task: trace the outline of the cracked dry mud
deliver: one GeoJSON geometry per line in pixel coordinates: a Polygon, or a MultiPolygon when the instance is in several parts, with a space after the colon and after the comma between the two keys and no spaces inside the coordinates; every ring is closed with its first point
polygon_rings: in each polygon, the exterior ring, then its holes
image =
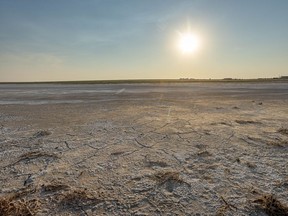
{"type": "Polygon", "coordinates": [[[261,84],[191,84],[85,85],[60,86],[39,85],[42,91],[32,86],[25,86],[2,85],[0,112],[0,211],[5,215],[5,204],[10,203],[10,212],[26,215],[218,215],[269,215],[254,202],[264,194],[272,194],[286,207],[288,203],[288,84],[261,84]],[[60,91],[48,92],[56,87],[60,91]]]}

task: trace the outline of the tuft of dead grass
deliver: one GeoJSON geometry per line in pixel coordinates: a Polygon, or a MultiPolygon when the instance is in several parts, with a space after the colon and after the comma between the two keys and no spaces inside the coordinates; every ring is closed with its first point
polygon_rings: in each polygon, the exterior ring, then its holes
{"type": "Polygon", "coordinates": [[[165,172],[161,171],[162,172],[159,172],[155,174],[154,173],[153,179],[157,181],[159,185],[162,185],[169,181],[177,182],[179,183],[183,183],[183,181],[180,177],[179,172],[169,171],[165,172]]]}
{"type": "Polygon", "coordinates": [[[21,189],[16,192],[9,195],[9,198],[12,200],[21,199],[25,197],[35,193],[38,190],[34,187],[28,186],[28,187],[21,189]]]}
{"type": "Polygon", "coordinates": [[[283,135],[288,135],[288,129],[286,128],[281,128],[277,130],[277,132],[283,135]]]}
{"type": "Polygon", "coordinates": [[[3,216],[9,216],[13,215],[22,216],[31,216],[35,215],[40,211],[41,203],[38,199],[28,199],[24,197],[28,195],[29,194],[33,193],[36,191],[29,189],[25,189],[16,193],[1,197],[0,198],[0,215],[3,216]]]}
{"type": "Polygon", "coordinates": [[[168,165],[166,162],[162,161],[147,161],[146,164],[147,167],[152,167],[156,166],[161,167],[167,167],[168,165]]]}
{"type": "Polygon", "coordinates": [[[190,185],[181,179],[180,176],[179,172],[173,171],[160,171],[151,176],[151,178],[157,182],[157,187],[162,187],[163,185],[165,189],[169,192],[173,192],[175,188],[176,188],[184,184],[190,187],[190,185]]]}
{"type": "Polygon", "coordinates": [[[236,123],[241,124],[260,124],[262,123],[254,121],[248,120],[235,120],[236,123]]]}
{"type": "Polygon", "coordinates": [[[25,160],[30,160],[35,159],[41,157],[45,157],[58,158],[58,156],[54,154],[49,153],[45,152],[35,151],[33,152],[31,152],[25,153],[20,156],[18,161],[16,162],[19,162],[25,160]]]}
{"type": "Polygon", "coordinates": [[[237,207],[235,205],[229,204],[222,196],[220,197],[224,203],[221,207],[217,209],[216,214],[216,216],[225,216],[228,209],[229,210],[233,210],[233,211],[237,210],[237,207]]]}
{"type": "Polygon", "coordinates": [[[120,151],[116,152],[112,152],[110,155],[114,156],[118,156],[123,154],[127,152],[124,151],[120,151]]]}
{"type": "Polygon", "coordinates": [[[263,195],[254,201],[254,203],[257,203],[262,210],[269,216],[288,216],[288,206],[285,206],[271,194],[266,194],[268,195],[263,195]]]}
{"type": "Polygon", "coordinates": [[[42,130],[43,131],[39,131],[34,134],[33,135],[34,138],[38,138],[46,136],[51,135],[51,132],[50,131],[42,130]]]}
{"type": "Polygon", "coordinates": [[[216,214],[216,216],[225,216],[226,214],[227,209],[228,211],[228,207],[226,205],[222,205],[221,207],[217,209],[216,214]]]}
{"type": "Polygon", "coordinates": [[[269,145],[276,147],[284,147],[288,146],[288,141],[283,140],[279,140],[277,141],[273,141],[266,143],[269,145]]]}
{"type": "Polygon", "coordinates": [[[44,185],[42,185],[42,189],[44,191],[42,192],[51,193],[63,190],[68,190],[70,187],[67,185],[60,183],[56,182],[52,182],[52,183],[44,185]]]}
{"type": "Polygon", "coordinates": [[[18,160],[11,164],[9,164],[1,168],[7,168],[5,167],[13,166],[19,163],[20,162],[24,161],[28,161],[39,158],[44,157],[52,158],[56,159],[60,157],[55,154],[48,153],[46,152],[35,151],[31,152],[28,152],[21,155],[20,156],[18,160]]]}
{"type": "Polygon", "coordinates": [[[78,207],[84,205],[89,205],[93,204],[94,205],[104,201],[98,198],[93,194],[84,189],[76,189],[60,195],[62,195],[62,197],[59,202],[60,206],[73,207],[78,207]]]}
{"type": "Polygon", "coordinates": [[[254,163],[252,162],[246,162],[247,167],[249,167],[250,169],[254,169],[258,166],[254,163]]]}
{"type": "Polygon", "coordinates": [[[18,196],[7,196],[5,197],[0,197],[0,215],[3,216],[34,216],[40,209],[41,204],[39,200],[37,199],[27,199],[21,198],[23,199],[19,199],[15,198],[18,196]]]}
{"type": "Polygon", "coordinates": [[[212,155],[209,151],[205,150],[203,151],[201,151],[197,153],[198,156],[203,157],[207,157],[212,155]]]}

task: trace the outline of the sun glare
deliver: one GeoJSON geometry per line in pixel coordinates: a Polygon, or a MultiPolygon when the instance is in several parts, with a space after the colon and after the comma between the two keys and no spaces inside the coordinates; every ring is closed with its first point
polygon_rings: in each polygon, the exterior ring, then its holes
{"type": "Polygon", "coordinates": [[[192,33],[188,32],[186,33],[179,33],[179,36],[178,47],[183,54],[193,54],[199,50],[200,44],[200,40],[198,36],[192,33]]]}

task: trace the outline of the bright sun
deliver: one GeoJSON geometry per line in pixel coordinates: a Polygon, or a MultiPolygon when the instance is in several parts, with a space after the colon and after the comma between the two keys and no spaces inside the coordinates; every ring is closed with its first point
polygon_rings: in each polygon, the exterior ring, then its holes
{"type": "Polygon", "coordinates": [[[183,54],[193,54],[199,50],[201,44],[200,40],[198,36],[190,32],[185,32],[187,33],[179,33],[179,36],[178,47],[183,54]]]}

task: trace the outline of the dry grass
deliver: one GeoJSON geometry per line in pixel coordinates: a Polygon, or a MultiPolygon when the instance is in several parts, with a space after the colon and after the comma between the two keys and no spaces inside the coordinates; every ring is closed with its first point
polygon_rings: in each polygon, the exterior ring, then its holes
{"type": "Polygon", "coordinates": [[[120,151],[116,152],[112,152],[110,155],[114,156],[118,156],[123,154],[127,152],[124,151],[120,151]]]}
{"type": "Polygon", "coordinates": [[[158,182],[159,185],[162,185],[169,181],[177,182],[179,183],[183,183],[183,180],[180,178],[179,173],[179,172],[168,171],[166,172],[159,172],[154,175],[153,178],[154,179],[158,182]]]}
{"type": "Polygon", "coordinates": [[[179,187],[181,185],[185,184],[189,186],[190,186],[189,184],[183,181],[180,177],[180,176],[179,172],[171,171],[160,171],[162,172],[155,173],[151,178],[157,182],[157,186],[160,187],[164,186],[164,187],[167,191],[172,193],[173,192],[175,188],[179,187]]]}
{"type": "Polygon", "coordinates": [[[284,147],[288,146],[288,141],[282,140],[278,140],[280,141],[273,141],[266,143],[269,145],[276,147],[284,147]]]}
{"type": "Polygon", "coordinates": [[[51,135],[51,132],[49,131],[42,130],[44,131],[39,131],[34,134],[33,135],[34,138],[38,138],[46,136],[51,135]]]}
{"type": "Polygon", "coordinates": [[[288,216],[288,207],[286,206],[285,206],[272,195],[268,194],[269,195],[263,195],[259,198],[254,201],[254,203],[257,203],[262,210],[269,216],[288,216]]]}
{"type": "Polygon", "coordinates": [[[156,166],[161,167],[166,167],[169,165],[165,162],[161,161],[147,161],[146,164],[147,167],[152,167],[156,166]]]}
{"type": "Polygon", "coordinates": [[[225,216],[228,209],[229,209],[227,205],[222,205],[221,207],[217,209],[216,214],[216,216],[225,216]]]}
{"type": "Polygon", "coordinates": [[[237,209],[238,208],[234,205],[230,204],[221,196],[221,198],[224,203],[221,207],[217,209],[216,214],[216,216],[223,216],[228,215],[226,214],[227,210],[231,210],[236,211],[237,209]]]}
{"type": "Polygon", "coordinates": [[[0,215],[3,216],[31,216],[36,215],[36,214],[40,209],[40,202],[36,199],[27,200],[23,199],[19,200],[12,200],[11,198],[3,197],[1,198],[0,199],[0,215]]]}
{"type": "Polygon", "coordinates": [[[45,157],[58,158],[58,156],[54,154],[52,154],[45,152],[33,151],[35,152],[31,152],[25,153],[20,156],[18,161],[16,162],[19,162],[25,160],[30,160],[35,159],[41,157],[45,157]]]}
{"type": "Polygon", "coordinates": [[[203,157],[207,157],[213,155],[211,153],[206,150],[202,151],[201,151],[197,153],[198,156],[203,157]]]}
{"type": "Polygon", "coordinates": [[[85,205],[91,205],[91,204],[95,205],[101,202],[103,202],[104,201],[98,198],[93,194],[84,189],[79,190],[78,188],[77,190],[73,190],[68,192],[64,194],[61,194],[62,198],[60,200],[59,204],[60,206],[73,207],[79,207],[85,205]]]}
{"type": "Polygon", "coordinates": [[[254,169],[258,166],[254,163],[250,162],[246,162],[247,167],[249,167],[250,169],[254,169]]]}
{"type": "Polygon", "coordinates": [[[67,185],[60,183],[56,182],[52,182],[52,183],[44,185],[42,185],[42,188],[43,192],[51,193],[63,190],[68,190],[70,187],[67,185]]]}
{"type": "Polygon", "coordinates": [[[280,128],[277,132],[283,135],[288,135],[288,129],[286,128],[280,128]]]}
{"type": "Polygon", "coordinates": [[[249,120],[235,120],[236,123],[241,124],[262,124],[259,122],[257,122],[249,120]]]}
{"type": "Polygon", "coordinates": [[[27,199],[26,196],[35,192],[35,189],[31,189],[27,188],[25,189],[20,191],[16,193],[1,197],[0,198],[0,215],[3,216],[31,216],[36,215],[36,214],[40,209],[41,204],[39,200],[37,199],[27,199]]]}
{"type": "Polygon", "coordinates": [[[31,152],[28,152],[21,155],[20,155],[18,160],[13,163],[7,165],[1,168],[4,168],[16,165],[18,163],[24,161],[28,161],[39,158],[44,157],[55,158],[53,159],[60,158],[55,154],[48,153],[46,152],[35,151],[31,152]]]}

